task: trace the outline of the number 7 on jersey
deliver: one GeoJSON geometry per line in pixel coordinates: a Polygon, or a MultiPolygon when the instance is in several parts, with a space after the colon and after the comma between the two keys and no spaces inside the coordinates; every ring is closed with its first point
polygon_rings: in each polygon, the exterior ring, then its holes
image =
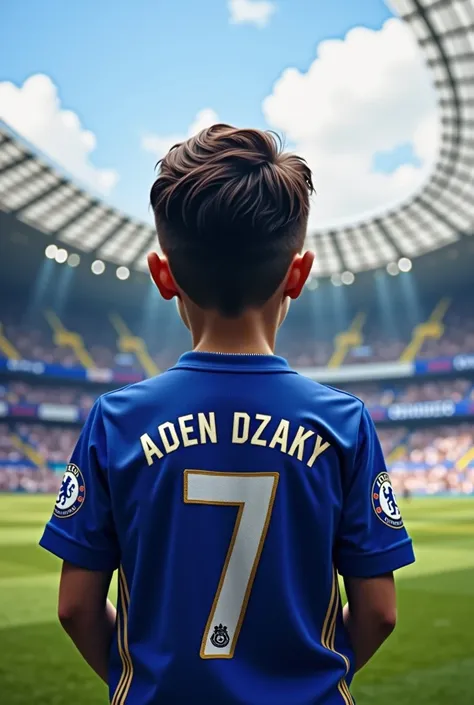
{"type": "Polygon", "coordinates": [[[201,658],[232,658],[245,615],[246,609],[271,518],[279,477],[279,473],[225,473],[195,470],[185,470],[184,475],[184,503],[229,506],[234,506],[238,508],[236,521],[217,589],[203,635],[200,652],[201,658]]]}

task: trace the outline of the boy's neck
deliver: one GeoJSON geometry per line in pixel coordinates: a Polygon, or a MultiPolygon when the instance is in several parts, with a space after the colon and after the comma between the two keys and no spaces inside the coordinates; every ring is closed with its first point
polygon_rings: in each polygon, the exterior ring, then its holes
{"type": "Polygon", "coordinates": [[[276,331],[274,326],[266,326],[258,316],[246,316],[238,320],[218,318],[208,321],[197,329],[191,328],[193,340],[193,349],[198,352],[207,352],[235,354],[257,354],[270,355],[274,354],[276,331]]]}

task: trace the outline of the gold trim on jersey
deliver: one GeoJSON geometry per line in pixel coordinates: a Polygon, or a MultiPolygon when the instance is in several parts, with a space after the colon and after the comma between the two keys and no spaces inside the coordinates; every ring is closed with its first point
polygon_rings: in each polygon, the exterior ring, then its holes
{"type": "Polygon", "coordinates": [[[321,642],[324,648],[325,648],[341,657],[344,661],[346,669],[346,673],[341,679],[338,684],[338,689],[344,701],[345,705],[353,705],[354,702],[346,682],[346,677],[350,668],[350,664],[348,658],[343,654],[337,651],[335,647],[335,637],[337,618],[341,602],[339,587],[337,576],[335,569],[333,567],[333,575],[330,599],[321,634],[321,642]]]}
{"type": "Polygon", "coordinates": [[[122,665],[122,673],[119,682],[112,698],[111,705],[124,705],[130,688],[133,677],[133,665],[129,649],[128,638],[128,613],[130,601],[130,596],[124,571],[122,566],[120,566],[118,576],[118,592],[117,629],[117,637],[118,649],[122,665]]]}

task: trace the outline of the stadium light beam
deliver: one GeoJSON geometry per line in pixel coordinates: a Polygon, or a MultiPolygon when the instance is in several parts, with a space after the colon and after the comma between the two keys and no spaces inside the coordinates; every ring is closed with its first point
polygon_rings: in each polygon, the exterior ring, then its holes
{"type": "Polygon", "coordinates": [[[69,266],[62,269],[59,277],[55,278],[56,292],[54,308],[59,315],[62,316],[67,306],[73,282],[76,275],[69,266]]]}
{"type": "Polygon", "coordinates": [[[37,319],[42,308],[44,308],[52,282],[54,279],[53,275],[54,271],[54,263],[50,256],[47,261],[43,260],[37,274],[29,299],[25,317],[25,321],[27,325],[32,326],[37,319]]]}
{"type": "Polygon", "coordinates": [[[406,318],[409,322],[410,326],[413,328],[421,321],[425,320],[422,304],[418,289],[418,283],[415,277],[408,272],[407,275],[398,278],[397,283],[401,289],[402,294],[404,301],[404,307],[406,318]]]}
{"type": "MultiPolygon", "coordinates": [[[[397,318],[395,314],[394,301],[392,294],[394,284],[390,281],[384,271],[378,270],[375,275],[375,286],[377,294],[377,304],[379,308],[381,325],[383,326],[385,336],[389,339],[394,337],[400,337],[400,333],[397,318]]],[[[395,263],[391,263],[394,264],[398,274],[398,267],[395,263]]]]}
{"type": "Polygon", "coordinates": [[[331,318],[335,323],[335,327],[338,331],[347,330],[350,321],[349,304],[349,294],[345,291],[340,278],[338,283],[329,288],[331,299],[331,318]]]}

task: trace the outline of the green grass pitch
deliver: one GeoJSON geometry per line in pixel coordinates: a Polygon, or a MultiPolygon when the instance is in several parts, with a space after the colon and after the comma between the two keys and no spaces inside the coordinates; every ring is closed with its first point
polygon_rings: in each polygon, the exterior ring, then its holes
{"type": "MultiPolygon", "coordinates": [[[[474,702],[474,498],[460,499],[417,499],[403,506],[404,518],[414,539],[418,562],[398,573],[399,624],[394,634],[366,669],[356,677],[353,688],[358,705],[371,705],[394,702],[398,705],[451,705],[474,702]]],[[[6,705],[60,705],[72,703],[76,705],[99,705],[107,702],[106,690],[82,661],[56,622],[56,602],[59,562],[36,545],[52,506],[52,497],[1,495],[0,504],[0,701],[6,705]]]]}

